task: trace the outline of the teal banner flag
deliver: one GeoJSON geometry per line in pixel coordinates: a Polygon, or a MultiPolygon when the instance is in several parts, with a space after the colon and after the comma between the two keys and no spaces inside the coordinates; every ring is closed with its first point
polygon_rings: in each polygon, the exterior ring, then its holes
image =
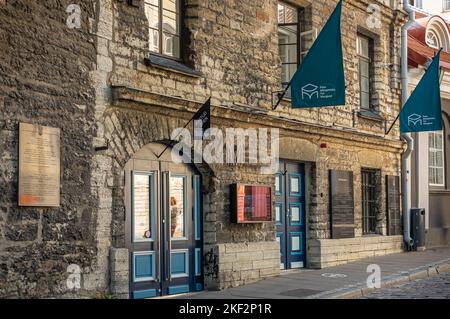
{"type": "Polygon", "coordinates": [[[301,65],[293,77],[291,82],[292,98],[292,108],[304,108],[330,106],[345,105],[345,83],[341,35],[341,22],[342,0],[340,0],[337,6],[309,51],[301,65]]]}
{"type": "Polygon", "coordinates": [[[440,93],[439,73],[441,49],[434,58],[428,69],[406,103],[403,107],[400,113],[400,127],[401,133],[435,131],[442,130],[441,100],[440,93]]]}

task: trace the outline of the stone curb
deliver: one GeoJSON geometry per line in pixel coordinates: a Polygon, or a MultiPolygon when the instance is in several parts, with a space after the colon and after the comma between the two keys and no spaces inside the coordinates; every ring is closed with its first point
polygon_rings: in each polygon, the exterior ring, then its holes
{"type": "MultiPolygon", "coordinates": [[[[380,289],[387,288],[397,285],[407,283],[418,279],[422,279],[436,276],[443,273],[450,272],[450,259],[448,259],[443,261],[426,265],[421,267],[397,274],[392,275],[384,278],[382,280],[380,289]]],[[[340,288],[319,294],[307,297],[307,299],[352,299],[362,297],[371,293],[378,289],[368,288],[365,283],[359,283],[344,288],[340,288]]]]}

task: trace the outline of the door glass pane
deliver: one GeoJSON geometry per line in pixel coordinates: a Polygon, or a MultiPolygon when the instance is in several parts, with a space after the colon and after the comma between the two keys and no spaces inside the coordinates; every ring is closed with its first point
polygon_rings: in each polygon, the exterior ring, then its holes
{"type": "Polygon", "coordinates": [[[291,247],[291,251],[296,252],[294,251],[298,251],[302,250],[300,248],[300,237],[298,236],[292,236],[291,247]]]}
{"type": "Polygon", "coordinates": [[[172,176],[170,179],[170,206],[171,228],[171,234],[172,238],[176,239],[185,238],[185,203],[184,199],[185,185],[185,177],[172,176]]]}
{"type": "Polygon", "coordinates": [[[294,222],[300,222],[300,207],[298,206],[294,206],[292,207],[291,208],[291,221],[294,222]]]}
{"type": "Polygon", "coordinates": [[[281,223],[281,207],[280,205],[276,205],[275,209],[276,213],[276,221],[277,223],[281,223]]]}
{"type": "Polygon", "coordinates": [[[291,186],[290,192],[296,194],[300,192],[300,188],[299,185],[300,181],[298,177],[291,177],[290,180],[290,188],[291,186]]]}
{"type": "Polygon", "coordinates": [[[150,183],[151,177],[147,175],[138,175],[134,175],[133,192],[133,237],[134,241],[143,241],[148,240],[152,238],[151,219],[151,212],[150,183]]]}
{"type": "Polygon", "coordinates": [[[282,175],[280,174],[276,174],[275,181],[275,192],[278,193],[278,194],[282,192],[281,187],[281,183],[282,175]]]}

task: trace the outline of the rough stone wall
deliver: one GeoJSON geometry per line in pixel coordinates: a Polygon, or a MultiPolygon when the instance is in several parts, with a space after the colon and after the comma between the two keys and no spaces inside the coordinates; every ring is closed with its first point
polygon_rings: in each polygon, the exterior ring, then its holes
{"type": "MultiPolygon", "coordinates": [[[[329,239],[328,190],[328,169],[349,169],[355,172],[355,203],[356,235],[361,237],[360,173],[361,167],[381,169],[382,178],[387,174],[398,175],[401,147],[396,130],[384,140],[384,119],[393,118],[399,106],[400,94],[398,83],[399,58],[397,49],[400,39],[398,35],[403,19],[381,1],[377,2],[381,10],[381,29],[372,29],[367,25],[369,1],[351,0],[344,2],[342,29],[347,88],[347,106],[293,111],[285,101],[275,113],[271,111],[271,92],[278,89],[281,75],[277,31],[277,0],[242,1],[185,0],[185,26],[188,30],[185,63],[200,72],[201,76],[191,76],[145,64],[145,58],[148,53],[148,24],[142,5],[143,1],[133,1],[134,6],[124,1],[101,0],[99,9],[110,20],[107,24],[107,37],[102,36],[98,49],[102,57],[99,61],[99,69],[104,64],[105,76],[112,87],[126,87],[137,91],[125,101],[107,102],[98,109],[99,127],[106,126],[97,137],[109,142],[111,147],[105,154],[117,173],[134,152],[147,143],[169,138],[171,129],[185,123],[205,99],[212,95],[213,113],[213,125],[220,128],[231,127],[278,127],[287,131],[281,134],[289,137],[288,146],[312,143],[315,157],[302,153],[290,159],[314,162],[310,169],[312,186],[308,218],[309,226],[308,238],[329,239]],[[356,38],[359,31],[373,36],[375,44],[375,103],[381,119],[368,119],[358,115],[359,108],[358,59],[356,55],[356,38]],[[247,107],[252,107],[268,111],[268,115],[257,118],[249,113],[235,111],[247,107]],[[296,121],[290,124],[280,121],[281,117],[296,121]],[[326,149],[320,149],[320,144],[325,142],[330,146],[326,149]],[[177,97],[178,101],[170,100],[167,96],[177,97]],[[142,92],[151,92],[151,97],[142,92]]],[[[217,248],[219,244],[252,242],[259,243],[275,241],[275,230],[273,222],[262,225],[234,225],[230,223],[229,184],[236,182],[274,184],[273,176],[260,176],[259,168],[246,165],[212,165],[209,187],[204,195],[204,246],[217,248]]],[[[320,30],[337,1],[298,1],[293,2],[305,8],[302,17],[306,29],[320,30]]],[[[123,247],[123,191],[119,187],[113,194],[113,244],[123,247]]],[[[114,180],[121,181],[110,174],[107,166],[100,168],[114,180]]],[[[380,212],[384,209],[384,199],[380,197],[380,212]]],[[[381,233],[386,222],[380,217],[381,233]]],[[[216,272],[226,271],[218,267],[216,272]]]]}
{"type": "MultiPolygon", "coordinates": [[[[66,266],[71,263],[81,264],[85,291],[103,290],[107,285],[109,264],[115,261],[113,255],[108,261],[109,247],[125,247],[123,167],[129,158],[146,144],[168,138],[173,128],[182,126],[208,97],[212,96],[214,127],[279,127],[291,146],[296,143],[307,152],[297,153],[292,159],[310,161],[311,198],[308,216],[308,238],[329,239],[328,208],[328,169],[352,169],[355,173],[355,202],[358,206],[358,172],[361,167],[380,168],[383,175],[399,173],[400,145],[396,129],[387,140],[383,137],[384,122],[356,116],[359,106],[357,77],[356,32],[366,28],[368,0],[345,0],[342,28],[347,87],[347,106],[308,110],[292,110],[284,101],[276,112],[271,112],[272,91],[278,90],[281,75],[277,31],[277,0],[240,1],[234,0],[185,0],[185,25],[188,30],[188,47],[184,57],[186,64],[200,72],[201,76],[190,76],[146,65],[144,59],[148,52],[148,23],[142,7],[143,1],[101,0],[84,2],[82,30],[68,30],[65,25],[67,1],[31,1],[7,0],[0,3],[0,135],[0,188],[0,296],[51,296],[65,294],[66,266]],[[17,128],[19,120],[62,128],[62,209],[18,209],[16,205],[17,181],[17,128]],[[123,102],[113,94],[117,85],[148,92],[153,96],[134,96],[123,102]],[[250,114],[249,107],[269,112],[265,115],[250,114]],[[320,143],[328,143],[328,149],[320,149],[320,143]]],[[[231,243],[252,243],[259,247],[275,243],[275,223],[257,225],[231,225],[230,220],[229,184],[236,182],[274,184],[274,176],[261,176],[257,166],[245,165],[236,166],[216,165],[205,171],[204,218],[204,246],[214,248],[220,260],[222,246],[231,243]]],[[[399,105],[398,74],[398,53],[399,31],[403,18],[377,0],[382,10],[382,27],[378,30],[364,30],[375,36],[376,100],[381,117],[393,117],[399,105]]],[[[337,1],[322,0],[314,1],[297,0],[291,1],[305,7],[303,20],[314,29],[320,30],[337,1]]],[[[225,280],[227,268],[222,258],[216,273],[215,264],[207,264],[221,288],[243,283],[276,273],[277,265],[255,264],[259,278],[246,278],[245,269],[236,269],[239,279],[225,280]]],[[[356,206],[356,216],[358,233],[361,208],[356,206]]],[[[286,151],[282,156],[288,157],[291,151],[286,151]]]]}
{"type": "Polygon", "coordinates": [[[89,76],[95,67],[96,54],[93,40],[88,30],[89,19],[94,17],[93,1],[81,1],[82,14],[82,29],[69,29],[66,25],[66,8],[72,1],[0,0],[0,297],[16,298],[44,297],[70,295],[66,282],[69,274],[66,270],[70,264],[77,264],[84,275],[93,271],[92,263],[96,254],[96,244],[95,240],[98,199],[91,191],[92,158],[93,154],[92,138],[96,131],[94,114],[95,94],[89,76]],[[23,122],[61,128],[61,208],[19,208],[17,204],[18,193],[18,132],[19,122],[23,122]]]}

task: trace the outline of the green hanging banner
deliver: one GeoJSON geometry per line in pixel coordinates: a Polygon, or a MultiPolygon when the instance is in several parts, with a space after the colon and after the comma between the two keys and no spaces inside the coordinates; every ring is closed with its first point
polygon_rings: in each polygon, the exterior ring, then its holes
{"type": "Polygon", "coordinates": [[[345,82],[341,35],[341,22],[342,0],[340,0],[337,6],[309,51],[297,72],[295,73],[291,82],[292,92],[292,108],[304,108],[345,105],[345,82]]]}
{"type": "Polygon", "coordinates": [[[428,69],[406,103],[403,107],[400,113],[400,127],[401,133],[435,131],[442,130],[442,120],[439,75],[440,59],[441,49],[434,58],[428,69]]]}

